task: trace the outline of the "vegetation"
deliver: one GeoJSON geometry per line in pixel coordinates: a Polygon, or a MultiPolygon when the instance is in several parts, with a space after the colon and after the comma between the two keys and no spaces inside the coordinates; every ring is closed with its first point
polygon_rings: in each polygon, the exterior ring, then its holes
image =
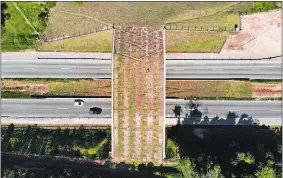
{"type": "Polygon", "coordinates": [[[111,96],[111,80],[98,80],[76,79],[18,79],[2,79],[2,86],[1,90],[2,98],[29,98],[35,96],[111,96]]]}
{"type": "Polygon", "coordinates": [[[7,8],[1,9],[1,13],[5,14],[5,20],[3,24],[1,24],[2,31],[1,36],[2,51],[16,51],[34,48],[38,42],[40,36],[44,31],[47,25],[50,8],[55,6],[55,2],[5,2],[7,8]]]}
{"type": "Polygon", "coordinates": [[[81,127],[78,129],[69,130],[71,129],[65,129],[63,130],[59,128],[55,129],[44,129],[37,127],[16,127],[12,124],[7,127],[2,127],[1,130],[2,135],[1,140],[2,148],[2,152],[9,152],[23,154],[53,155],[54,156],[64,156],[81,158],[83,157],[95,159],[104,159],[108,158],[108,154],[110,150],[110,130],[92,130],[81,127]]]}
{"type": "MultiPolygon", "coordinates": [[[[8,178],[12,178],[16,177],[20,178],[41,177],[79,177],[92,178],[96,177],[113,178],[121,178],[128,177],[126,178],[147,177],[159,177],[152,175],[152,167],[145,167],[146,171],[130,171],[124,168],[122,168],[123,164],[113,164],[109,161],[107,161],[105,166],[100,165],[92,160],[82,159],[72,159],[64,157],[45,156],[29,155],[16,154],[6,153],[2,153],[1,156],[2,160],[1,169],[2,177],[8,178]],[[116,169],[112,169],[112,167],[116,167],[116,169]]],[[[158,171],[163,169],[157,168],[158,171]]],[[[134,166],[129,165],[130,168],[134,166]]]]}
{"type": "Polygon", "coordinates": [[[167,141],[166,149],[165,153],[166,151],[166,158],[168,159],[172,158],[176,158],[177,153],[176,155],[177,148],[176,144],[173,140],[169,139],[167,141]]]}
{"type": "Polygon", "coordinates": [[[1,91],[1,98],[31,98],[32,93],[31,95],[31,93],[17,92],[11,92],[1,91]]]}
{"type": "Polygon", "coordinates": [[[226,80],[228,81],[206,80],[195,80],[191,81],[177,80],[167,80],[166,83],[166,97],[189,98],[195,97],[199,98],[220,97],[224,98],[228,98],[230,97],[234,99],[237,98],[251,98],[252,96],[252,83],[247,81],[232,81],[226,80]]]}
{"type": "Polygon", "coordinates": [[[82,7],[83,6],[83,2],[81,1],[73,1],[72,3],[77,6],[80,7],[82,7]]]}
{"type": "Polygon", "coordinates": [[[254,6],[253,11],[256,12],[263,12],[272,10],[280,8],[279,7],[277,3],[279,2],[273,1],[268,1],[266,2],[254,2],[254,6]]]}
{"type": "Polygon", "coordinates": [[[225,41],[229,34],[228,32],[198,32],[178,31],[166,31],[166,52],[172,53],[185,52],[220,52],[221,49],[225,41]]]}
{"type": "MultiPolygon", "coordinates": [[[[99,80],[77,79],[2,79],[2,84],[1,93],[3,98],[29,98],[33,96],[106,96],[111,97],[111,80],[99,80]]],[[[198,80],[187,81],[181,80],[182,81],[174,80],[166,80],[166,97],[181,98],[190,99],[195,98],[213,100],[217,99],[234,100],[252,100],[252,87],[254,83],[259,81],[232,81],[198,80]]],[[[261,81],[263,83],[280,83],[280,81],[261,81]]],[[[280,98],[273,98],[262,98],[265,99],[271,100],[275,99],[280,100],[280,98]]],[[[133,89],[129,92],[133,94],[133,89]]],[[[133,87],[133,81],[130,86],[133,87]]],[[[130,102],[133,101],[131,98],[130,102]]]]}
{"type": "Polygon", "coordinates": [[[77,37],[49,43],[43,43],[37,47],[37,51],[59,52],[99,52],[108,53],[112,52],[112,30],[108,30],[110,31],[105,31],[77,37]]]}
{"type": "MultiPolygon", "coordinates": [[[[97,3],[89,2],[84,3],[85,11],[81,11],[80,8],[74,8],[73,4],[65,2],[59,2],[51,16],[50,25],[47,30],[46,34],[49,38],[53,38],[65,35],[72,35],[79,32],[83,34],[95,29],[102,29],[114,23],[115,24],[125,25],[125,23],[145,26],[153,28],[160,28],[165,24],[198,26],[229,27],[233,28],[235,24],[239,24],[239,10],[244,10],[252,8],[252,3],[248,2],[167,2],[163,3],[157,2],[118,2],[114,3],[102,2],[97,3]],[[106,15],[101,9],[112,9],[106,15]],[[74,28],[74,23],[76,23],[76,28],[74,28]],[[66,20],[62,23],[62,19],[66,20]]],[[[191,32],[167,31],[166,36],[167,52],[219,52],[225,40],[231,34],[227,32],[191,32]]],[[[44,44],[37,49],[40,51],[73,51],[102,52],[111,52],[112,34],[96,33],[98,34],[84,36],[52,43],[44,44]],[[105,43],[100,43],[102,38],[105,43]]]]}
{"type": "Polygon", "coordinates": [[[274,129],[264,126],[220,126],[188,125],[178,125],[167,129],[167,134],[168,140],[176,140],[176,144],[179,144],[179,152],[181,159],[178,167],[185,177],[207,177],[266,177],[274,178],[277,177],[282,177],[281,169],[282,161],[281,159],[282,153],[281,149],[282,145],[282,127],[274,129]],[[195,129],[202,129],[204,136],[201,138],[195,134],[195,129]]]}

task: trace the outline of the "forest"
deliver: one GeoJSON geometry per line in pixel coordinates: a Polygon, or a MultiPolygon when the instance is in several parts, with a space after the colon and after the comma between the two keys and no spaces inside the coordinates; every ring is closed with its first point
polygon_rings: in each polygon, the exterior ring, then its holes
{"type": "Polygon", "coordinates": [[[163,165],[158,166],[148,163],[138,165],[134,165],[122,163],[116,164],[111,162],[109,154],[111,147],[111,134],[110,130],[101,130],[87,129],[82,126],[76,129],[46,129],[34,126],[22,127],[16,127],[12,124],[7,127],[2,127],[2,135],[1,139],[2,151],[1,155],[2,161],[2,177],[8,178],[53,177],[106,177],[134,177],[203,178],[220,178],[224,177],[257,178],[278,178],[283,176],[281,171],[282,163],[282,127],[273,128],[266,126],[243,126],[237,125],[233,126],[201,125],[177,125],[166,129],[166,158],[163,165]],[[105,162],[98,162],[102,158],[105,162]],[[172,165],[165,164],[172,161],[172,165]],[[103,167],[100,163],[104,163],[103,167]]]}

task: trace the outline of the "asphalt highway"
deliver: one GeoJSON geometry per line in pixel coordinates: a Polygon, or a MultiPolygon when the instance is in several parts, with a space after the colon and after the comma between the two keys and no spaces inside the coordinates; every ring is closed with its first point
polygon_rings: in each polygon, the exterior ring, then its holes
{"type": "MultiPolygon", "coordinates": [[[[2,120],[8,117],[15,120],[20,119],[29,122],[36,120],[40,120],[46,122],[50,121],[55,122],[56,120],[61,123],[82,122],[82,123],[87,122],[101,124],[110,122],[105,120],[111,118],[111,98],[83,98],[84,102],[84,106],[74,106],[74,99],[70,98],[53,98],[51,99],[1,99],[2,112],[2,120]],[[99,107],[103,110],[101,115],[89,115],[89,107],[99,107]]],[[[206,115],[211,118],[217,116],[221,118],[226,118],[226,116],[229,111],[233,111],[240,115],[245,113],[246,114],[253,117],[254,119],[258,119],[261,124],[276,125],[281,125],[281,101],[222,101],[202,100],[197,102],[199,102],[201,106],[199,108],[204,117],[206,115]]],[[[185,114],[191,111],[185,106],[189,102],[185,100],[180,100],[166,99],[166,109],[165,114],[167,118],[166,123],[175,123],[176,119],[173,110],[176,105],[181,105],[183,111],[180,117],[185,117],[185,114]]]]}
{"type": "MultiPolygon", "coordinates": [[[[33,53],[22,56],[17,53],[16,54],[10,53],[3,53],[2,58],[2,78],[84,78],[107,79],[111,79],[111,54],[83,53],[33,53]]],[[[178,56],[170,55],[166,57],[172,59],[178,59],[176,60],[166,60],[166,79],[249,79],[281,79],[281,58],[270,60],[220,60],[216,60],[221,58],[225,58],[228,56],[214,56],[216,59],[212,60],[184,60],[187,59],[192,59],[187,56],[181,58],[182,55],[178,56]]],[[[209,57],[204,58],[212,59],[213,55],[209,57]]],[[[197,58],[193,54],[191,58],[197,58]]]]}
{"type": "Polygon", "coordinates": [[[3,59],[2,62],[2,68],[1,70],[2,74],[2,78],[111,78],[111,60],[91,59],[75,59],[77,60],[70,59],[66,60],[62,59],[21,59],[7,60],[3,59]]]}

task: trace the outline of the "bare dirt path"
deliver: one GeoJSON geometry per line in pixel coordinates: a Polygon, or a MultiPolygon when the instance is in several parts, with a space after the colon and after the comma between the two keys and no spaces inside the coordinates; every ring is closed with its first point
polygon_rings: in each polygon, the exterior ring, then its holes
{"type": "MultiPolygon", "coordinates": [[[[124,157],[127,158],[129,157],[129,95],[130,79],[130,75],[129,75],[131,71],[130,68],[130,58],[125,56],[124,63],[124,103],[124,143],[124,157]]],[[[125,43],[125,54],[128,56],[130,55],[130,47],[129,43],[125,43]]],[[[129,41],[130,37],[129,33],[125,33],[125,41],[129,41]]],[[[129,29],[126,29],[126,31],[129,31],[129,29]]]]}
{"type": "MultiPolygon", "coordinates": [[[[114,162],[118,162],[119,161],[118,156],[119,152],[118,145],[118,61],[118,55],[114,55],[114,94],[113,92],[114,100],[114,106],[113,110],[114,114],[114,118],[112,119],[116,119],[114,121],[113,131],[114,145],[114,155],[113,160],[114,162]]],[[[118,40],[119,36],[119,31],[115,31],[115,40],[114,42],[115,50],[119,51],[119,44],[118,40]]]]}
{"type": "Polygon", "coordinates": [[[282,97],[282,90],[281,83],[253,83],[252,86],[252,97],[255,98],[275,98],[282,97]]]}
{"type": "Polygon", "coordinates": [[[73,15],[84,17],[88,18],[103,24],[106,25],[110,26],[113,24],[109,24],[105,22],[91,16],[86,15],[78,13],[74,13],[60,10],[53,10],[55,11],[68,14],[73,15]]]}
{"type": "MultiPolygon", "coordinates": [[[[148,112],[147,125],[148,129],[147,134],[147,160],[149,161],[151,160],[152,152],[152,140],[153,135],[152,131],[153,117],[153,61],[154,59],[152,55],[150,55],[147,59],[147,81],[148,91],[147,96],[148,112]]],[[[147,37],[148,49],[147,54],[151,53],[153,46],[151,42],[153,39],[153,35],[151,34],[150,33],[147,37]]]]}
{"type": "MultiPolygon", "coordinates": [[[[135,128],[135,145],[136,157],[140,157],[141,155],[141,128],[141,109],[142,105],[141,100],[142,94],[141,85],[141,62],[140,60],[136,60],[135,63],[135,105],[136,110],[135,119],[136,123],[135,128]]],[[[140,59],[141,55],[141,48],[136,48],[136,53],[134,57],[135,57],[138,59],[140,59]]],[[[141,32],[140,28],[136,28],[135,30],[134,28],[136,36],[141,36],[141,32]]],[[[137,37],[134,40],[137,45],[141,45],[141,38],[137,37]]]]}
{"type": "Polygon", "coordinates": [[[159,83],[160,88],[159,93],[159,113],[159,118],[158,116],[159,122],[158,121],[159,125],[159,138],[158,136],[159,149],[158,154],[159,154],[158,158],[159,158],[158,162],[161,163],[162,161],[163,153],[162,155],[163,149],[163,141],[164,137],[163,133],[164,121],[164,104],[165,100],[164,91],[166,89],[164,85],[164,51],[162,50],[165,50],[163,46],[163,42],[164,38],[163,33],[161,30],[159,33],[159,37],[162,36],[162,38],[160,38],[158,48],[159,46],[159,51],[162,51],[157,55],[159,55],[158,60],[159,58],[159,64],[160,68],[159,73],[159,77],[160,85],[159,83]]]}

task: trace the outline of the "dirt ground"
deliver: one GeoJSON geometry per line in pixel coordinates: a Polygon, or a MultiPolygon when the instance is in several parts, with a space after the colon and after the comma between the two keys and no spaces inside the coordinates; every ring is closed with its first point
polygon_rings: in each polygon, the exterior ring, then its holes
{"type": "Polygon", "coordinates": [[[264,98],[281,97],[282,95],[282,84],[280,83],[267,84],[261,83],[253,83],[252,86],[252,96],[255,98],[264,98]]]}
{"type": "Polygon", "coordinates": [[[39,83],[27,83],[23,81],[9,80],[2,80],[2,85],[1,89],[2,91],[17,92],[26,92],[35,93],[44,94],[48,93],[48,86],[47,84],[39,83]]]}
{"type": "Polygon", "coordinates": [[[282,27],[281,20],[282,22],[281,10],[274,11],[261,13],[257,13],[249,15],[245,15],[241,16],[241,31],[229,37],[223,47],[220,53],[230,53],[228,54],[234,53],[261,54],[264,56],[273,56],[281,54],[281,25],[282,27]]]}

